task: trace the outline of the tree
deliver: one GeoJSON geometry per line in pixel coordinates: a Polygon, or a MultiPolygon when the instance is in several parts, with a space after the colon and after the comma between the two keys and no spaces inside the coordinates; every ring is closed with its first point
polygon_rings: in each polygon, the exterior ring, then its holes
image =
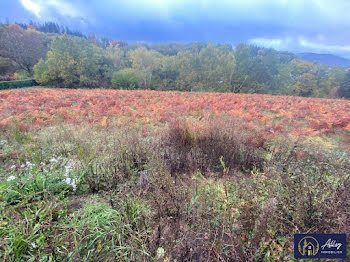
{"type": "Polygon", "coordinates": [[[8,58],[4,58],[0,56],[0,76],[2,75],[11,74],[15,73],[18,68],[18,65],[12,60],[8,58]]]}
{"type": "Polygon", "coordinates": [[[111,41],[109,38],[105,37],[104,36],[101,40],[101,46],[104,50],[105,49],[110,45],[111,41]]]}
{"type": "MultiPolygon", "coordinates": [[[[167,67],[162,67],[168,69],[164,72],[175,81],[175,89],[183,91],[230,91],[233,74],[235,66],[233,53],[232,52],[232,47],[228,45],[219,45],[209,42],[210,43],[201,45],[197,44],[191,45],[192,50],[180,51],[177,55],[173,57],[174,62],[168,61],[167,67]]],[[[167,82],[163,80],[163,84],[167,82]]]]}
{"type": "Polygon", "coordinates": [[[178,68],[177,65],[176,56],[163,56],[160,60],[160,62],[154,70],[153,75],[152,85],[156,87],[157,90],[176,90],[176,81],[178,80],[179,74],[178,68]]]}
{"type": "Polygon", "coordinates": [[[34,76],[37,82],[46,85],[51,85],[68,88],[81,87],[106,87],[109,85],[112,68],[112,61],[105,56],[102,49],[93,45],[86,39],[77,37],[69,36],[65,34],[56,37],[52,42],[46,60],[41,59],[38,64],[34,66],[34,76]]]}
{"type": "Polygon", "coordinates": [[[185,51],[183,52],[179,52],[176,57],[175,66],[176,64],[176,69],[178,72],[178,77],[176,81],[176,90],[185,91],[190,91],[192,90],[194,86],[198,86],[199,81],[200,81],[198,73],[197,73],[199,69],[199,63],[198,59],[195,54],[194,54],[189,51],[185,51]]]}
{"type": "Polygon", "coordinates": [[[344,78],[341,82],[339,89],[339,96],[342,97],[346,98],[350,98],[350,71],[348,71],[345,76],[344,78]]]}
{"type": "Polygon", "coordinates": [[[292,76],[296,77],[295,78],[305,73],[309,73],[312,71],[314,64],[311,62],[306,61],[298,59],[295,59],[291,61],[292,72],[292,76]]]}
{"type": "Polygon", "coordinates": [[[0,25],[0,56],[9,58],[14,61],[23,69],[30,73],[32,72],[33,67],[40,59],[45,57],[48,49],[48,40],[45,35],[32,29],[24,30],[19,25],[14,24],[10,25],[0,25]]]}
{"type": "Polygon", "coordinates": [[[185,47],[185,44],[183,43],[165,43],[161,44],[153,44],[150,48],[160,53],[165,56],[176,56],[180,51],[184,51],[185,47]]]}
{"type": "Polygon", "coordinates": [[[278,62],[278,57],[275,51],[269,49],[259,48],[255,46],[248,46],[240,42],[235,49],[235,53],[234,53],[236,65],[236,69],[234,75],[233,92],[256,93],[262,93],[268,91],[265,89],[275,86],[274,80],[276,75],[278,74],[277,66],[278,62]]]}
{"type": "Polygon", "coordinates": [[[121,70],[114,73],[112,78],[111,83],[113,88],[121,89],[130,90],[136,89],[138,86],[138,79],[137,75],[134,70],[130,68],[126,68],[126,69],[121,70]]]}
{"type": "Polygon", "coordinates": [[[132,63],[132,68],[135,69],[139,76],[140,81],[145,89],[150,89],[151,87],[153,71],[159,63],[162,56],[161,54],[153,50],[149,51],[144,47],[140,47],[135,50],[129,52],[129,56],[132,63]]]}
{"type": "Polygon", "coordinates": [[[200,51],[198,55],[199,65],[198,72],[201,84],[199,85],[203,90],[212,91],[231,91],[231,87],[232,79],[235,67],[234,57],[231,48],[225,45],[217,45],[209,42],[207,46],[200,51]]]}
{"type": "Polygon", "coordinates": [[[106,54],[108,58],[112,60],[114,67],[118,70],[120,70],[124,68],[129,66],[131,64],[127,56],[126,56],[124,51],[120,48],[118,44],[111,43],[106,49],[106,54]]]}
{"type": "Polygon", "coordinates": [[[62,33],[63,29],[62,31],[60,27],[57,23],[51,22],[46,22],[43,24],[33,24],[36,26],[37,30],[46,33],[54,33],[58,34],[62,33]]]}
{"type": "Polygon", "coordinates": [[[291,87],[294,92],[295,95],[300,96],[305,96],[303,97],[311,96],[316,88],[317,86],[317,82],[315,79],[314,75],[310,73],[305,73],[298,77],[296,83],[291,87]]]}
{"type": "Polygon", "coordinates": [[[98,41],[94,33],[90,33],[88,36],[88,38],[89,42],[93,44],[93,45],[97,45],[98,43],[98,41]]]}

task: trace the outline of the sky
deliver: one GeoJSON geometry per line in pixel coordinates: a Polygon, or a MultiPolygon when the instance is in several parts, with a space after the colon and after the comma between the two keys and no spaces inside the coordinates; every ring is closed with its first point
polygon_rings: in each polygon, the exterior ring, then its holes
{"type": "Polygon", "coordinates": [[[329,53],[350,58],[350,0],[0,0],[0,21],[4,22],[8,18],[10,22],[27,22],[31,20],[40,22],[51,21],[79,30],[86,34],[93,32],[99,37],[105,36],[117,40],[144,42],[150,43],[210,41],[235,45],[240,42],[287,51],[298,53],[302,52],[329,53]]]}

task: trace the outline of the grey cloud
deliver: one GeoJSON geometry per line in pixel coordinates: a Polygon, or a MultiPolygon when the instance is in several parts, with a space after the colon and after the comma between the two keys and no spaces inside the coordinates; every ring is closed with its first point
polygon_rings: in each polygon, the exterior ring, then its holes
{"type": "MultiPolygon", "coordinates": [[[[292,0],[246,0],[242,1],[224,0],[147,0],[88,0],[19,0],[14,2],[23,11],[22,1],[32,1],[40,6],[40,20],[52,20],[81,30],[85,33],[94,32],[99,36],[107,36],[112,38],[133,41],[162,42],[173,41],[206,41],[223,42],[235,44],[241,41],[298,52],[314,50],[318,52],[325,51],[350,56],[350,52],[347,48],[350,44],[350,23],[348,16],[350,9],[350,0],[292,0]]],[[[12,3],[11,14],[16,15],[12,3]]],[[[33,17],[33,13],[28,12],[26,16],[33,17]]],[[[6,5],[1,10],[9,9],[6,5]]],[[[0,3],[1,8],[4,3],[0,3]]]]}

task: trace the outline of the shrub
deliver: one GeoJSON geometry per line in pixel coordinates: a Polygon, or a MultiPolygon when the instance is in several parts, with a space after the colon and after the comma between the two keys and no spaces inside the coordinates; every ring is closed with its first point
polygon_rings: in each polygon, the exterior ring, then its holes
{"type": "Polygon", "coordinates": [[[0,81],[15,81],[15,79],[13,75],[1,75],[0,77],[0,81]]]}
{"type": "Polygon", "coordinates": [[[199,170],[204,173],[208,171],[217,172],[221,170],[220,159],[221,157],[230,169],[236,169],[247,170],[255,168],[261,168],[263,163],[263,152],[262,147],[265,140],[253,131],[245,130],[242,128],[240,123],[233,120],[229,121],[212,120],[205,123],[205,125],[191,126],[185,123],[176,121],[170,124],[162,139],[162,145],[164,152],[163,157],[169,168],[171,173],[191,172],[199,170]]]}
{"type": "Polygon", "coordinates": [[[112,78],[111,85],[112,83],[112,88],[121,89],[130,90],[138,88],[138,78],[134,70],[129,68],[127,68],[122,70],[121,70],[114,73],[112,78]]]}
{"type": "MultiPolygon", "coordinates": [[[[128,128],[119,130],[115,130],[115,136],[109,136],[101,130],[99,134],[100,136],[88,141],[76,141],[77,155],[84,168],[84,177],[88,185],[91,192],[94,193],[105,190],[113,190],[117,188],[128,181],[130,182],[139,183],[147,176],[149,176],[153,169],[159,168],[156,165],[161,165],[157,159],[157,155],[159,152],[156,139],[143,139],[140,132],[128,128]],[[101,143],[102,139],[105,142],[101,143]],[[103,137],[106,135],[108,138],[103,137]]],[[[92,137],[85,133],[84,136],[92,137]]]]}
{"type": "Polygon", "coordinates": [[[26,80],[30,78],[30,76],[27,71],[23,70],[20,70],[17,72],[16,73],[18,77],[18,80],[26,80]]]}
{"type": "Polygon", "coordinates": [[[34,86],[38,85],[36,81],[32,79],[27,79],[29,80],[22,80],[12,81],[8,81],[0,82],[0,90],[12,89],[16,88],[20,88],[34,86]]]}

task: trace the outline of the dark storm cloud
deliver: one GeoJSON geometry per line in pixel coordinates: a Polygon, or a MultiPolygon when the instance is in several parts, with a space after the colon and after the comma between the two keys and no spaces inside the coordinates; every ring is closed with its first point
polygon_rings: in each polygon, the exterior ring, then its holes
{"type": "Polygon", "coordinates": [[[291,1],[285,0],[235,0],[130,0],[126,1],[116,0],[16,0],[8,1],[0,0],[0,18],[8,17],[13,20],[34,19],[43,21],[52,20],[81,30],[86,33],[94,32],[99,36],[107,36],[111,38],[132,41],[163,42],[174,41],[210,41],[235,44],[242,41],[259,45],[297,52],[310,51],[314,52],[333,53],[350,57],[350,22],[348,16],[350,9],[350,0],[295,0],[291,1]]]}

